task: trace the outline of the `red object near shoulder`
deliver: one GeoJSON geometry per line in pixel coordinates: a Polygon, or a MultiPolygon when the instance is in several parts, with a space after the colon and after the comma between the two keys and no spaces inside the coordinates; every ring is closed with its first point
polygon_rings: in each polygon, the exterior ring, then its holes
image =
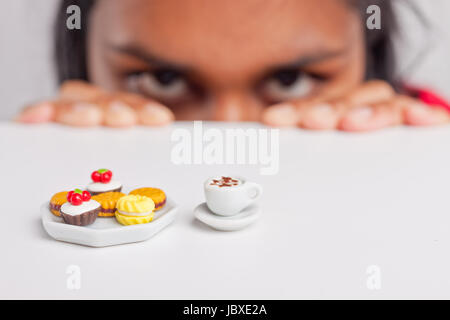
{"type": "Polygon", "coordinates": [[[450,103],[431,89],[427,89],[419,88],[415,87],[405,86],[405,90],[411,95],[426,104],[433,107],[439,107],[444,109],[450,112],[450,103]]]}

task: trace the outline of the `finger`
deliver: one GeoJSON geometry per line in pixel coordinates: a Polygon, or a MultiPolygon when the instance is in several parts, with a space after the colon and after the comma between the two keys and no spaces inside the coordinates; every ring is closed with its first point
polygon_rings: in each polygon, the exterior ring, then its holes
{"type": "Polygon", "coordinates": [[[60,86],[59,95],[62,100],[83,101],[92,101],[100,96],[104,94],[104,91],[98,87],[87,82],[79,80],[67,80],[60,86]]]}
{"type": "Polygon", "coordinates": [[[450,122],[450,113],[446,110],[437,106],[431,106],[422,102],[419,100],[409,96],[403,95],[397,95],[393,100],[397,107],[401,110],[403,118],[403,123],[407,125],[418,126],[424,126],[444,124],[450,122]]]}
{"type": "Polygon", "coordinates": [[[135,109],[139,109],[140,108],[147,103],[148,103],[149,99],[146,98],[141,95],[135,93],[127,92],[119,91],[121,92],[116,92],[110,95],[117,99],[122,101],[128,105],[135,109]]]}
{"type": "Polygon", "coordinates": [[[130,106],[134,109],[137,115],[137,119],[138,123],[147,126],[161,126],[166,125],[174,121],[174,114],[170,109],[163,105],[155,101],[147,99],[139,95],[131,93],[118,93],[116,97],[130,106]]]}
{"type": "Polygon", "coordinates": [[[261,117],[261,122],[267,125],[279,127],[291,127],[296,126],[300,123],[303,110],[308,107],[312,105],[316,105],[322,103],[326,99],[322,96],[317,96],[313,97],[305,98],[293,101],[279,103],[271,106],[265,109],[261,117]]]}
{"type": "Polygon", "coordinates": [[[171,110],[164,106],[156,102],[150,102],[138,110],[138,115],[139,123],[143,125],[150,126],[161,126],[166,125],[174,121],[174,116],[171,110]]]}
{"type": "Polygon", "coordinates": [[[343,116],[338,126],[339,129],[344,131],[359,132],[376,130],[401,124],[402,121],[401,110],[390,102],[386,102],[368,106],[363,106],[351,109],[348,113],[343,116]]]}
{"type": "Polygon", "coordinates": [[[347,105],[337,102],[328,102],[309,106],[302,111],[301,120],[298,125],[306,129],[317,130],[331,130],[336,129],[340,119],[347,108],[347,105]]]}
{"type": "Polygon", "coordinates": [[[404,108],[403,119],[405,124],[413,126],[426,126],[446,124],[450,122],[450,113],[442,108],[430,106],[420,102],[416,101],[416,102],[411,103],[404,108]]]}
{"type": "Polygon", "coordinates": [[[395,96],[395,92],[391,86],[387,82],[379,80],[372,80],[364,83],[352,90],[347,94],[343,97],[342,101],[352,106],[357,106],[371,104],[389,100],[395,96]]]}
{"type": "Polygon", "coordinates": [[[137,115],[134,109],[129,106],[121,101],[113,100],[104,109],[104,125],[112,127],[121,128],[133,126],[137,124],[137,115]]]}
{"type": "Polygon", "coordinates": [[[271,126],[289,127],[298,124],[303,127],[309,129],[331,129],[335,128],[341,116],[341,110],[354,106],[363,105],[389,100],[395,95],[393,88],[386,82],[379,80],[373,80],[364,83],[352,90],[343,97],[338,99],[335,98],[336,94],[323,95],[312,98],[274,105],[265,110],[262,117],[262,122],[271,126]],[[333,109],[328,108],[330,103],[333,109]],[[319,106],[318,110],[313,108],[319,106]],[[327,102],[325,107],[323,102],[327,102]]]}
{"type": "Polygon", "coordinates": [[[299,121],[299,112],[295,105],[291,103],[283,103],[275,105],[269,107],[263,112],[261,120],[264,124],[271,126],[282,127],[291,127],[296,126],[299,121]]]}
{"type": "Polygon", "coordinates": [[[89,127],[101,125],[103,121],[103,111],[98,105],[90,103],[84,102],[63,101],[59,101],[55,107],[55,121],[59,123],[72,126],[85,127],[89,127]]]}
{"type": "Polygon", "coordinates": [[[33,123],[41,123],[53,121],[55,116],[55,107],[52,101],[45,101],[44,102],[40,102],[29,106],[24,109],[15,119],[15,121],[32,124],[33,123]]]}

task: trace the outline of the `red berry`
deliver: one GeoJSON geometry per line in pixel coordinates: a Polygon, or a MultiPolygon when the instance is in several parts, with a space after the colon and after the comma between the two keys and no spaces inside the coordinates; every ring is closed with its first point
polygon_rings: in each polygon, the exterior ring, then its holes
{"type": "Polygon", "coordinates": [[[94,182],[101,182],[101,175],[98,171],[94,171],[93,173],[92,171],[91,177],[94,182]]]}
{"type": "Polygon", "coordinates": [[[83,191],[82,196],[82,200],[85,201],[89,201],[91,198],[91,194],[87,191],[83,191]]]}
{"type": "Polygon", "coordinates": [[[112,172],[111,171],[107,171],[101,174],[101,182],[103,183],[107,183],[111,181],[112,176],[112,172]]]}
{"type": "Polygon", "coordinates": [[[78,193],[74,193],[71,198],[71,204],[76,206],[81,205],[83,201],[82,196],[82,195],[78,193]]]}
{"type": "Polygon", "coordinates": [[[68,191],[67,197],[67,201],[70,202],[71,202],[71,198],[74,193],[74,191],[70,191],[69,193],[68,191]]]}

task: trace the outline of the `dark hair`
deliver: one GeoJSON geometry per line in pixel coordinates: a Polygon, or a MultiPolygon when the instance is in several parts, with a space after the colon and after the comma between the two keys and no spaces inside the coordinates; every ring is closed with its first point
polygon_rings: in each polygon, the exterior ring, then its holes
{"type": "MultiPolygon", "coordinates": [[[[89,80],[86,59],[87,46],[86,42],[89,19],[89,15],[95,3],[95,0],[62,0],[56,17],[55,30],[55,53],[58,78],[60,83],[68,79],[76,79],[89,80]],[[69,30],[66,26],[66,20],[68,16],[66,10],[71,5],[77,5],[80,7],[82,16],[81,23],[81,29],[69,30]]],[[[382,79],[387,81],[395,86],[394,71],[394,56],[391,39],[393,34],[397,28],[391,2],[390,0],[351,0],[351,4],[359,10],[365,35],[366,57],[366,79],[382,79]],[[380,7],[382,16],[382,25],[381,29],[368,30],[365,26],[365,22],[368,16],[366,10],[369,5],[376,5],[380,7]]]]}

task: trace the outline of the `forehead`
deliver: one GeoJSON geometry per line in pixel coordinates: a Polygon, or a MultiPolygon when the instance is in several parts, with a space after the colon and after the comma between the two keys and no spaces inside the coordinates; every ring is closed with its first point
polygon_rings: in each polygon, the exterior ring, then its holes
{"type": "Polygon", "coordinates": [[[212,68],[222,73],[258,69],[263,65],[289,62],[304,55],[310,55],[322,50],[337,51],[347,46],[355,29],[355,12],[342,0],[247,0],[243,1],[199,0],[186,1],[172,0],[100,0],[95,9],[93,26],[104,30],[97,33],[107,42],[116,45],[136,44],[141,48],[157,56],[173,62],[207,70],[212,68]]]}

